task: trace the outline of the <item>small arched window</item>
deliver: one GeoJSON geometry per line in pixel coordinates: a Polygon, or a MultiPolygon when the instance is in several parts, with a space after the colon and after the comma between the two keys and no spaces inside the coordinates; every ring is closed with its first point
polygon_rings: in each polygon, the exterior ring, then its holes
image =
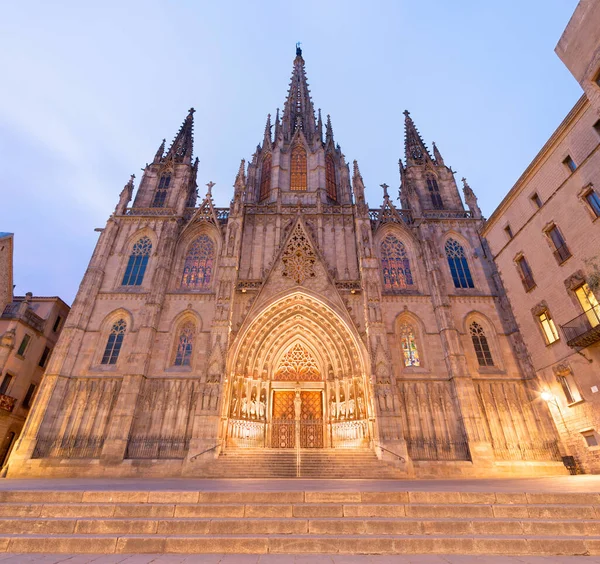
{"type": "Polygon", "coordinates": [[[307,157],[305,149],[301,145],[297,145],[292,149],[291,156],[291,191],[306,191],[307,187],[307,157]]]}
{"type": "Polygon", "coordinates": [[[492,357],[485,332],[482,326],[476,322],[472,322],[469,329],[478,362],[480,366],[494,366],[493,358],[492,357]]]}
{"type": "Polygon", "coordinates": [[[171,179],[170,173],[166,173],[168,174],[163,174],[160,178],[158,186],[156,191],[154,197],[151,207],[164,207],[171,179]]]}
{"type": "Polygon", "coordinates": [[[140,238],[134,245],[125,272],[122,283],[123,286],[138,286],[142,284],[145,272],[152,249],[152,243],[148,236],[140,238]]]}
{"type": "Polygon", "coordinates": [[[179,334],[174,364],[176,366],[190,366],[191,362],[193,348],[194,326],[193,322],[187,322],[182,326],[179,334]]]}
{"type": "Polygon", "coordinates": [[[434,209],[443,209],[443,203],[436,178],[430,175],[426,179],[428,189],[432,203],[434,209]]]}
{"type": "Polygon", "coordinates": [[[337,188],[335,176],[335,170],[333,158],[328,154],[325,161],[326,167],[326,192],[328,197],[333,200],[337,202],[337,188]]]}
{"type": "Polygon", "coordinates": [[[406,250],[405,245],[392,234],[388,234],[383,240],[381,244],[381,256],[384,284],[384,288],[390,290],[402,290],[413,284],[413,279],[410,264],[406,250]]]}
{"type": "Polygon", "coordinates": [[[455,288],[474,288],[474,285],[465,253],[463,248],[455,239],[449,238],[445,245],[445,251],[455,288]]]}
{"type": "Polygon", "coordinates": [[[215,249],[213,241],[206,235],[201,235],[190,245],[185,261],[181,286],[185,288],[194,289],[198,289],[207,288],[210,284],[214,267],[215,249]]]}
{"type": "Polygon", "coordinates": [[[404,365],[405,367],[416,366],[420,366],[420,360],[415,336],[415,332],[412,326],[404,322],[400,327],[400,336],[404,365]]]}
{"type": "Polygon", "coordinates": [[[124,319],[120,319],[114,323],[111,329],[101,362],[101,364],[107,364],[112,365],[116,364],[121,348],[126,328],[126,323],[124,319]]]}
{"type": "Polygon", "coordinates": [[[261,171],[260,186],[260,191],[259,200],[261,201],[269,196],[271,185],[271,155],[267,154],[263,160],[261,171]]]}

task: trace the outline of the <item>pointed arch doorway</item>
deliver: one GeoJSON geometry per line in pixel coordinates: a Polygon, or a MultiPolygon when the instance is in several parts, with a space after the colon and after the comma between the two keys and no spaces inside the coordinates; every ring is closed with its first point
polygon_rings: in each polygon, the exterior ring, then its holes
{"type": "Polygon", "coordinates": [[[310,449],[367,446],[373,434],[374,419],[371,415],[370,389],[366,372],[365,354],[360,350],[361,344],[338,314],[315,297],[299,292],[278,301],[263,310],[242,333],[232,348],[228,362],[230,369],[228,400],[224,405],[222,434],[226,447],[253,447],[277,449],[310,449]]]}

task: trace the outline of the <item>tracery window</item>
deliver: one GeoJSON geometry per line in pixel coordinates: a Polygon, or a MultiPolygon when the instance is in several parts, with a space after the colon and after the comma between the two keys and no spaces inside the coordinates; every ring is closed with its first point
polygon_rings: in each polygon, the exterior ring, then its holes
{"type": "Polygon", "coordinates": [[[214,266],[215,248],[213,241],[206,235],[201,235],[190,245],[185,261],[181,286],[185,288],[196,289],[207,288],[211,283],[214,266]]]}
{"type": "Polygon", "coordinates": [[[494,366],[493,358],[492,357],[485,332],[482,326],[476,322],[472,322],[469,330],[479,365],[482,366],[494,366]]]}
{"type": "Polygon", "coordinates": [[[327,196],[333,200],[337,201],[337,187],[335,177],[335,169],[333,159],[331,155],[327,155],[325,163],[326,165],[326,190],[327,196]]]}
{"type": "Polygon", "coordinates": [[[405,323],[400,326],[400,336],[404,365],[406,367],[413,366],[420,367],[420,360],[415,335],[415,331],[411,325],[405,323]]]}
{"type": "Polygon", "coordinates": [[[114,323],[111,329],[101,362],[101,364],[108,364],[112,365],[116,364],[122,345],[126,328],[126,323],[124,319],[120,319],[114,323]]]}
{"type": "Polygon", "coordinates": [[[437,181],[434,176],[427,176],[426,181],[432,203],[434,209],[443,209],[443,203],[439,189],[437,181]]]}
{"type": "Polygon", "coordinates": [[[145,272],[152,249],[152,244],[150,238],[146,236],[138,240],[134,245],[130,256],[128,262],[122,282],[122,286],[138,286],[142,284],[145,272]]]}
{"type": "Polygon", "coordinates": [[[392,234],[388,234],[383,240],[381,244],[381,256],[384,284],[384,288],[389,290],[404,289],[413,284],[413,279],[410,264],[406,250],[405,245],[392,234]]]}
{"type": "Polygon", "coordinates": [[[190,366],[193,348],[194,325],[192,322],[188,322],[183,325],[179,334],[174,366],[190,366]]]}
{"type": "Polygon", "coordinates": [[[271,156],[267,154],[263,160],[261,172],[260,185],[260,191],[259,200],[262,200],[268,197],[269,195],[271,184],[271,156]]]}
{"type": "Polygon", "coordinates": [[[474,285],[465,253],[463,248],[455,239],[449,238],[445,245],[445,251],[453,281],[456,288],[474,288],[474,285]]]}
{"type": "Polygon", "coordinates": [[[305,149],[301,145],[297,145],[292,149],[291,156],[291,191],[306,191],[307,187],[307,157],[305,149]]]}
{"type": "Polygon", "coordinates": [[[301,343],[297,343],[285,353],[280,362],[275,378],[279,380],[306,381],[321,381],[320,372],[314,358],[306,348],[301,343]]]}
{"type": "Polygon", "coordinates": [[[170,173],[162,175],[159,181],[158,187],[155,194],[151,207],[163,207],[165,203],[171,179],[170,173]]]}

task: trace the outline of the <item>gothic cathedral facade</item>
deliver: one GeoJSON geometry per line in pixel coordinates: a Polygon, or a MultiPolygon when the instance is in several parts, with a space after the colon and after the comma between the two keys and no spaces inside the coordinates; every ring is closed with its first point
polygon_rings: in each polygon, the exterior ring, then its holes
{"type": "Polygon", "coordinates": [[[267,120],[263,139],[247,166],[241,161],[230,208],[215,208],[210,190],[197,207],[197,160],[193,160],[193,109],[167,151],[164,142],[146,168],[133,201],[133,176],[101,234],[22,435],[9,461],[8,476],[207,476],[226,454],[282,451],[299,453],[369,451],[407,476],[516,475],[564,473],[557,435],[544,402],[539,400],[536,379],[496,271],[479,233],[484,222],[474,194],[464,179],[465,210],[453,174],[435,145],[430,153],[407,111],[405,115],[405,155],[400,161],[400,206],[395,205],[384,184],[382,206],[369,208],[357,161],[350,167],[334,137],[329,115],[324,123],[310,97],[301,50],[297,48],[290,87],[281,117],[267,120]]]}

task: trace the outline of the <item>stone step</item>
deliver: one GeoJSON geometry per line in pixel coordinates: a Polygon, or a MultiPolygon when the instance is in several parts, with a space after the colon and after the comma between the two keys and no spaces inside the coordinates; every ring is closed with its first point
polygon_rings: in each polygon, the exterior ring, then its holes
{"type": "Polygon", "coordinates": [[[479,554],[549,555],[564,554],[595,555],[600,554],[600,536],[549,536],[529,535],[525,537],[513,535],[486,535],[466,537],[455,536],[409,535],[341,535],[333,536],[290,534],[246,535],[68,535],[0,534],[0,547],[4,552],[21,553],[45,552],[50,553],[119,553],[138,554],[183,553],[187,554],[214,553],[250,553],[257,554],[280,553],[371,554],[479,554]]]}

